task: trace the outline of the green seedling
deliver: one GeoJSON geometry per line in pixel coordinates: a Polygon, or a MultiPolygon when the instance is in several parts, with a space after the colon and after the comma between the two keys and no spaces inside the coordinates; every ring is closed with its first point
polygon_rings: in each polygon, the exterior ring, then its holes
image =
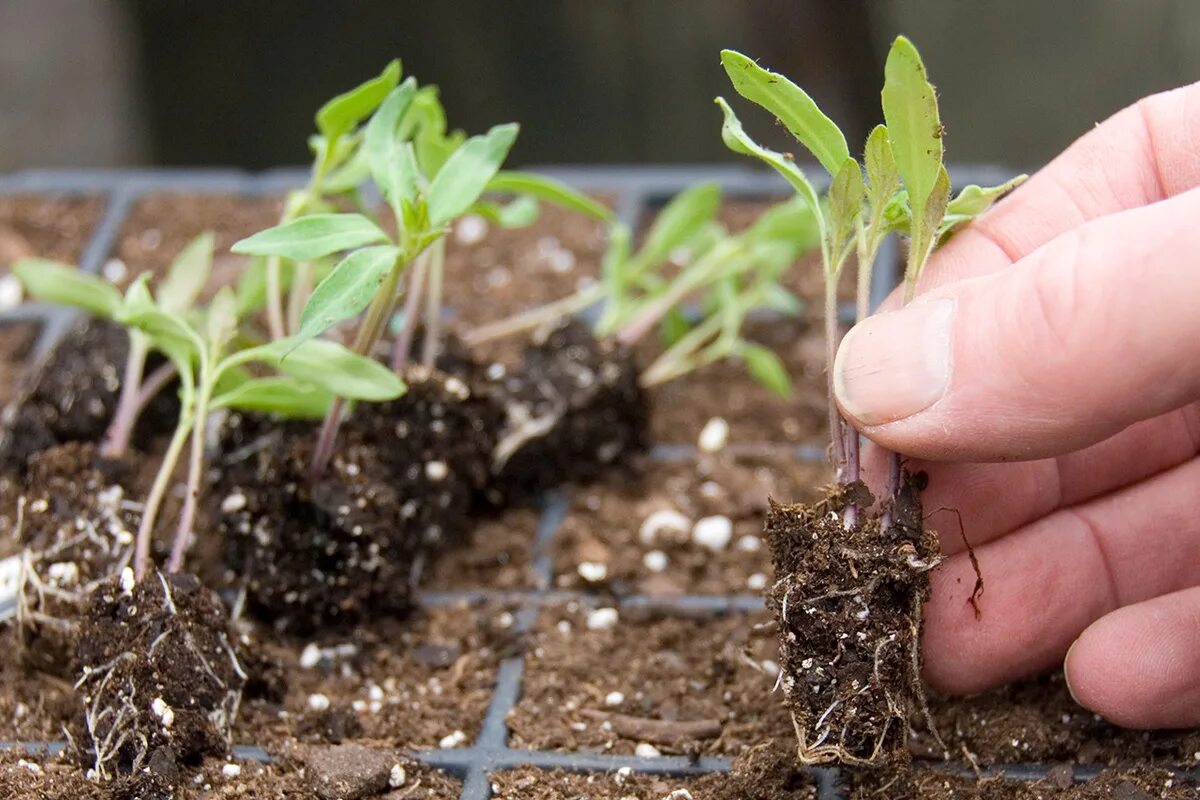
{"type": "Polygon", "coordinates": [[[815,218],[806,204],[794,200],[774,207],[743,233],[732,235],[714,219],[722,197],[715,184],[699,184],[680,193],[662,209],[637,252],[631,252],[631,234],[627,227],[615,222],[610,229],[609,246],[602,265],[600,282],[563,299],[480,328],[465,337],[466,343],[474,345],[548,325],[600,303],[603,309],[592,330],[598,338],[612,337],[630,347],[657,328],[662,332],[666,351],[641,374],[641,385],[649,387],[671,380],[724,358],[740,357],[756,380],[781,395],[791,391],[786,369],[773,352],[742,337],[746,316],[760,308],[798,314],[801,304],[779,284],[787,267],[816,244],[815,218]],[[700,317],[689,320],[682,310],[688,300],[695,300],[700,317]]]}
{"type": "MultiPolygon", "coordinates": [[[[904,301],[910,300],[932,251],[946,236],[987,210],[997,199],[1024,179],[1024,175],[997,187],[968,186],[951,200],[949,177],[943,163],[943,130],[938,113],[936,95],[915,48],[905,37],[898,37],[888,55],[882,100],[885,122],[872,130],[865,144],[862,165],[850,153],[843,134],[806,92],[783,76],[766,70],[744,55],[728,49],[722,53],[722,63],[737,93],[772,113],[828,173],[830,184],[824,201],[791,156],[761,147],[746,133],[730,106],[721,97],[716,100],[724,115],[722,138],[732,151],[757,158],[779,173],[813,212],[818,225],[825,282],[825,318],[827,365],[830,377],[840,335],[836,313],[838,281],[851,254],[857,258],[856,311],[859,321],[868,314],[871,273],[883,242],[890,233],[899,232],[910,239],[904,284],[904,301]]],[[[832,452],[839,482],[845,485],[859,481],[859,443],[857,435],[837,411],[830,380],[828,388],[832,452]]],[[[851,503],[844,514],[847,527],[857,524],[858,509],[851,503]]],[[[896,480],[889,488],[889,497],[899,490],[899,457],[894,458],[896,480]]]]}
{"type": "MultiPolygon", "coordinates": [[[[363,177],[370,177],[391,210],[394,229],[364,209],[359,213],[316,213],[290,220],[236,243],[234,252],[303,263],[338,256],[337,262],[306,299],[293,342],[311,341],[335,326],[364,314],[354,333],[353,352],[362,356],[372,353],[386,331],[401,297],[405,297],[403,329],[397,334],[392,364],[397,371],[405,367],[423,301],[424,338],[421,361],[431,368],[439,348],[445,237],[457,218],[476,212],[503,226],[526,224],[536,216],[538,198],[608,219],[612,214],[601,205],[552,180],[527,173],[499,171],[519,133],[517,124],[497,125],[484,135],[470,137],[446,130],[445,115],[433,86],[420,87],[411,77],[379,94],[377,83],[365,84],[349,96],[369,95],[353,106],[355,114],[340,127],[346,130],[370,116],[355,135],[359,148],[353,160],[363,177]],[[486,192],[518,196],[505,206],[482,198],[486,192]]],[[[332,454],[344,409],[343,397],[333,403],[323,425],[311,465],[313,477],[323,473],[332,454]]]]}
{"type": "MultiPolygon", "coordinates": [[[[155,297],[149,286],[149,275],[140,276],[123,294],[107,282],[67,266],[40,262],[18,265],[18,275],[30,294],[46,302],[74,306],[122,325],[142,339],[148,351],[161,352],[173,366],[179,378],[180,412],[177,424],[147,498],[136,538],[134,566],[138,579],[149,569],[151,541],[166,490],[183,454],[190,445],[186,493],[167,566],[170,571],[180,570],[195,521],[204,472],[206,431],[210,414],[223,409],[265,412],[291,418],[318,418],[326,414],[337,396],[368,401],[387,401],[404,393],[404,383],[388,368],[329,341],[286,339],[256,345],[245,343],[239,336],[238,301],[230,288],[220,290],[206,308],[179,307],[179,297],[162,291],[176,286],[168,279],[155,297]],[[259,365],[258,374],[246,369],[251,364],[259,365]],[[263,366],[272,374],[261,375],[263,366]]],[[[211,260],[211,238],[202,241],[210,248],[205,264],[211,260]]]]}

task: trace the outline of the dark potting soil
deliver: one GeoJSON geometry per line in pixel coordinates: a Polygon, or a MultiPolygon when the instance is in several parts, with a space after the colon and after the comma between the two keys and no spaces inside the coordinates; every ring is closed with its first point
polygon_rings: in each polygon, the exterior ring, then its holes
{"type": "MultiPolygon", "coordinates": [[[[0,470],[21,472],[32,454],[59,444],[74,442],[101,442],[117,405],[128,347],[128,333],[114,323],[84,319],[73,327],[44,360],[26,377],[14,403],[5,414],[0,432],[0,470]]],[[[158,436],[170,434],[178,414],[178,400],[169,387],[154,399],[143,413],[131,441],[135,448],[149,450],[158,436]]],[[[162,360],[154,355],[147,363],[151,370],[162,360]]]]}
{"type": "MultiPolygon", "coordinates": [[[[653,412],[651,423],[652,439],[657,442],[694,444],[707,423],[716,416],[728,423],[730,441],[748,443],[824,443],[828,441],[828,424],[824,347],[819,321],[778,317],[747,322],[746,337],[769,347],[780,355],[793,383],[793,393],[787,397],[777,395],[755,382],[739,359],[720,361],[648,391],[653,412]]],[[[657,341],[639,346],[638,354],[642,364],[649,364],[661,348],[657,341]]]]}
{"type": "Polygon", "coordinates": [[[572,495],[570,512],[553,544],[557,588],[598,589],[620,595],[635,593],[662,596],[686,594],[758,594],[765,588],[771,572],[770,557],[761,538],[769,498],[816,498],[816,488],[830,479],[826,465],[799,462],[789,452],[738,457],[728,453],[687,461],[649,463],[641,475],[630,478],[616,477],[600,485],[577,489],[572,495]],[[729,527],[729,539],[706,540],[703,535],[704,526],[729,527]]]}
{"type": "Polygon", "coordinates": [[[773,741],[761,744],[736,761],[731,773],[685,778],[639,774],[626,770],[610,773],[574,774],[562,771],[548,771],[525,767],[492,775],[492,786],[497,800],[670,800],[816,800],[818,793],[813,777],[797,768],[791,751],[773,741]]]}
{"type": "Polygon", "coordinates": [[[170,790],[178,783],[181,766],[196,763],[204,756],[223,756],[230,744],[231,727],[240,706],[246,675],[237,651],[239,642],[230,629],[227,611],[215,593],[203,586],[195,576],[183,573],[171,575],[153,572],[134,584],[131,571],[96,588],[80,628],[78,654],[81,672],[78,688],[84,717],[71,740],[77,743],[83,763],[92,765],[101,777],[131,776],[157,791],[170,790]]]}
{"type": "Polygon", "coordinates": [[[200,234],[210,230],[214,233],[215,255],[207,295],[211,295],[218,287],[236,284],[249,262],[249,257],[229,253],[230,246],[240,239],[277,224],[282,210],[282,198],[161,193],[142,198],[135,204],[125,222],[112,259],[105,269],[106,275],[122,288],[144,272],[162,275],[187,244],[200,234]]]}
{"type": "Polygon", "coordinates": [[[475,516],[459,541],[451,542],[444,553],[430,561],[422,577],[422,588],[432,591],[465,591],[472,590],[509,591],[534,588],[538,582],[533,571],[533,543],[538,525],[538,514],[530,508],[506,509],[497,515],[475,516]]]}
{"type": "Polygon", "coordinates": [[[28,367],[41,327],[35,323],[15,323],[0,327],[0,409],[6,407],[15,395],[28,367]]]}
{"type": "Polygon", "coordinates": [[[26,257],[39,257],[71,264],[77,263],[87,239],[98,222],[104,203],[100,198],[30,195],[0,196],[0,275],[7,274],[13,262],[26,257]]]}
{"type": "Polygon", "coordinates": [[[227,564],[244,581],[249,610],[279,627],[304,632],[332,625],[348,625],[370,616],[400,615],[408,611],[428,558],[466,532],[473,501],[489,479],[488,457],[494,447],[500,411],[486,399],[478,396],[461,379],[415,368],[407,373],[408,393],[389,404],[362,404],[342,429],[337,450],[325,476],[313,482],[308,467],[316,437],[312,423],[279,424],[262,417],[232,414],[225,427],[219,480],[208,498],[223,538],[229,543],[227,564]]]}
{"type": "Polygon", "coordinates": [[[778,677],[776,637],[764,614],[688,618],[641,608],[620,608],[614,621],[612,609],[596,611],[572,603],[544,611],[532,640],[521,701],[509,718],[513,747],[632,754],[639,744],[650,744],[663,754],[740,754],[771,738],[785,740],[793,734],[779,695],[771,693],[778,677]]]}
{"type": "Polygon", "coordinates": [[[922,607],[929,594],[928,573],[940,557],[936,535],[925,529],[913,478],[907,475],[890,532],[881,534],[878,518],[867,518],[847,530],[841,518],[848,501],[870,507],[869,492],[860,484],[814,505],[773,506],[767,518],[766,536],[774,559],[776,581],[768,598],[780,624],[782,688],[800,743],[798,757],[805,763],[879,764],[907,762],[907,721],[924,707],[919,648],[922,607]]]}
{"type": "Polygon", "coordinates": [[[588,482],[625,463],[648,448],[648,402],[638,383],[638,365],[632,355],[614,342],[596,340],[587,326],[573,320],[542,334],[527,351],[519,369],[506,370],[500,367],[485,371],[485,377],[506,415],[491,462],[495,479],[488,489],[489,498],[498,505],[535,498],[548,488],[568,482],[588,482]]]}
{"type": "Polygon", "coordinates": [[[500,660],[519,650],[511,610],[493,605],[458,605],[420,609],[404,620],[379,617],[369,627],[351,628],[310,640],[261,632],[261,652],[287,680],[282,696],[247,697],[235,730],[235,741],[260,744],[279,753],[292,741],[333,744],[343,741],[377,742],[388,747],[407,748],[467,747],[475,740],[486,713],[500,660]]]}
{"type": "Polygon", "coordinates": [[[1032,782],[1017,781],[1000,776],[982,777],[966,777],[928,769],[919,769],[914,773],[890,770],[871,770],[849,775],[848,800],[874,800],[883,797],[895,800],[1189,800],[1196,797],[1198,789],[1193,782],[1167,771],[1144,768],[1127,771],[1110,771],[1080,783],[1075,783],[1072,771],[1066,767],[1053,768],[1047,778],[1032,782]]]}

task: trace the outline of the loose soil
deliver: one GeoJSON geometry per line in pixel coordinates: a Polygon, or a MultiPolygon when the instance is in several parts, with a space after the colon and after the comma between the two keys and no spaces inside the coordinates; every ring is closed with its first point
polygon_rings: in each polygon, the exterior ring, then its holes
{"type": "Polygon", "coordinates": [[[648,609],[621,608],[618,624],[609,629],[589,630],[589,610],[572,603],[547,610],[538,621],[530,648],[522,699],[509,718],[513,746],[520,748],[632,754],[639,743],[651,744],[664,754],[707,754],[738,755],[771,738],[785,740],[792,735],[790,721],[773,689],[777,676],[777,642],[765,614],[688,618],[648,609]]]}
{"type": "Polygon", "coordinates": [[[980,778],[964,777],[921,768],[913,774],[898,773],[887,770],[858,773],[853,776],[848,793],[849,800],[875,800],[884,797],[894,800],[1156,800],[1188,800],[1197,796],[1197,788],[1192,782],[1163,770],[1139,769],[1130,772],[1112,771],[1075,785],[1070,768],[1054,768],[1047,778],[1033,782],[1014,781],[1000,776],[980,778]]]}
{"type": "Polygon", "coordinates": [[[922,607],[929,594],[928,572],[939,559],[937,536],[924,528],[920,503],[912,477],[906,477],[890,531],[881,533],[878,518],[867,518],[847,530],[841,517],[848,502],[870,507],[869,493],[860,483],[815,505],[774,506],[767,518],[766,536],[775,562],[775,583],[769,596],[779,622],[784,696],[796,727],[801,761],[812,764],[836,762],[851,765],[907,762],[907,721],[924,707],[919,648],[922,607]]]}
{"type": "Polygon", "coordinates": [[[30,357],[34,349],[41,326],[35,323],[12,323],[0,327],[0,409],[6,408],[17,392],[19,384],[25,376],[30,357]]]}
{"type": "MultiPolygon", "coordinates": [[[[754,443],[823,443],[828,441],[828,422],[823,335],[818,320],[778,317],[747,322],[746,337],[769,347],[781,357],[793,383],[793,394],[782,398],[752,380],[740,360],[728,360],[715,363],[648,391],[652,408],[651,435],[654,442],[694,444],[706,424],[715,416],[724,419],[729,425],[731,442],[754,443]]],[[[639,346],[638,354],[643,364],[648,364],[661,348],[656,340],[639,346]]]]}
{"type": "Polygon", "coordinates": [[[422,588],[431,591],[467,591],[471,590],[510,591],[535,588],[538,580],[532,569],[532,547],[538,524],[538,514],[530,508],[514,508],[492,517],[475,517],[461,541],[451,544],[447,550],[429,563],[422,578],[422,588]]]}
{"type": "Polygon", "coordinates": [[[71,264],[77,263],[86,242],[99,219],[104,203],[100,198],[30,195],[0,196],[0,275],[7,274],[13,262],[25,257],[39,257],[71,264]]]}
{"type": "Polygon", "coordinates": [[[246,699],[234,732],[234,742],[260,744],[272,752],[282,752],[292,741],[333,744],[349,740],[403,749],[438,748],[448,736],[455,746],[469,746],[476,738],[488,707],[500,660],[519,651],[520,643],[513,633],[514,615],[501,605],[457,605],[419,609],[405,620],[378,618],[370,628],[352,628],[316,639],[298,639],[259,630],[261,656],[287,685],[257,686],[259,696],[246,699]]]}
{"type": "Polygon", "coordinates": [[[162,275],[186,245],[202,232],[213,231],[215,239],[215,251],[212,275],[206,295],[212,295],[220,286],[235,284],[249,262],[249,257],[229,253],[230,246],[239,240],[278,223],[282,208],[282,198],[161,193],[141,198],[133,207],[123,226],[113,257],[105,267],[106,276],[121,287],[126,286],[144,272],[162,275]]]}
{"type": "Polygon", "coordinates": [[[618,595],[637,593],[658,596],[686,594],[758,594],[764,589],[771,573],[770,558],[761,535],[769,498],[816,499],[816,488],[831,479],[827,465],[798,462],[790,452],[777,450],[772,454],[737,456],[727,453],[696,460],[649,463],[641,475],[626,478],[616,477],[600,485],[577,489],[572,495],[570,512],[553,546],[557,588],[598,589],[618,595]],[[726,517],[733,524],[730,541],[714,550],[694,541],[690,526],[682,530],[666,527],[642,534],[643,525],[656,514],[663,518],[662,512],[676,512],[692,523],[706,517],[726,517]],[[603,565],[602,576],[594,568],[603,565]]]}

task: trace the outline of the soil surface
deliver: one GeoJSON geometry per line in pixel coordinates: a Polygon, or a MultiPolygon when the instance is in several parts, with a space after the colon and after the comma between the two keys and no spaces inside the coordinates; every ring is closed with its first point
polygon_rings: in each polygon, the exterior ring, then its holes
{"type": "Polygon", "coordinates": [[[17,392],[20,382],[24,377],[41,328],[37,323],[15,323],[0,327],[0,409],[6,407],[17,392]]]}
{"type": "MultiPolygon", "coordinates": [[[[707,423],[715,417],[723,418],[729,427],[729,438],[731,442],[815,443],[819,445],[828,441],[828,422],[823,335],[819,321],[779,317],[768,320],[751,320],[744,331],[747,338],[770,347],[780,356],[791,378],[793,391],[790,397],[779,396],[753,381],[743,364],[737,360],[720,361],[648,391],[652,408],[651,435],[655,442],[694,444],[707,423]]],[[[639,346],[638,354],[643,364],[649,364],[661,348],[656,340],[639,346]]]]}
{"type": "Polygon", "coordinates": [[[635,593],[662,596],[685,594],[757,594],[763,592],[772,573],[769,554],[761,538],[769,498],[816,499],[816,488],[830,479],[828,466],[799,462],[789,452],[777,450],[760,455],[736,456],[726,452],[697,461],[648,462],[642,474],[573,491],[570,512],[553,544],[557,588],[596,589],[620,595],[635,593]],[[715,540],[705,538],[706,526],[719,534],[715,540]]]}
{"type": "Polygon", "coordinates": [[[259,697],[247,697],[235,730],[235,742],[261,744],[276,753],[292,739],[309,743],[370,742],[400,748],[468,747],[476,737],[489,704],[499,662],[520,647],[512,632],[513,614],[503,607],[457,605],[420,609],[403,621],[381,618],[369,629],[357,628],[311,641],[261,633],[263,656],[287,685],[272,698],[269,687],[258,687],[259,697]]]}
{"type": "Polygon", "coordinates": [[[1162,770],[1140,769],[1129,772],[1112,771],[1076,784],[1070,767],[1060,767],[1052,770],[1047,778],[1033,782],[1020,782],[999,776],[976,778],[920,769],[913,774],[896,773],[888,770],[859,773],[851,778],[848,794],[849,800],[875,800],[881,797],[898,800],[1183,800],[1197,797],[1198,790],[1194,783],[1162,770]]]}
{"type": "Polygon", "coordinates": [[[770,738],[784,739],[791,735],[791,726],[778,694],[771,694],[777,678],[777,642],[764,614],[690,618],[662,614],[650,609],[622,608],[613,627],[602,627],[605,613],[571,604],[547,610],[537,623],[528,660],[522,699],[509,719],[513,747],[632,754],[638,744],[650,744],[665,754],[740,754],[770,738]]]}
{"type": "Polygon", "coordinates": [[[532,568],[533,555],[532,548],[538,525],[538,513],[529,507],[504,510],[497,515],[475,517],[460,541],[451,544],[445,552],[429,563],[422,577],[422,588],[435,592],[477,590],[505,591],[535,588],[537,580],[532,568]]]}
{"type": "Polygon", "coordinates": [[[869,494],[860,483],[815,505],[774,506],[768,516],[766,534],[775,562],[775,582],[769,597],[780,624],[782,685],[800,743],[799,758],[806,763],[874,764],[907,762],[907,721],[924,706],[919,650],[922,607],[929,594],[928,574],[939,558],[936,535],[924,529],[920,504],[912,477],[906,477],[892,527],[882,532],[878,518],[863,519],[848,529],[841,519],[847,504],[871,505],[869,494]]]}
{"type": "Polygon", "coordinates": [[[105,276],[120,286],[125,286],[144,272],[162,275],[187,244],[202,232],[213,231],[215,239],[213,270],[207,294],[211,295],[218,287],[235,284],[249,262],[249,257],[232,254],[228,250],[236,241],[277,224],[282,210],[282,198],[161,193],[142,198],[133,207],[123,226],[115,252],[104,268],[105,276]]]}
{"type": "Polygon", "coordinates": [[[86,242],[99,219],[103,206],[102,199],[85,197],[14,195],[0,197],[0,275],[7,274],[13,262],[25,257],[40,257],[72,264],[77,263],[86,242]]]}

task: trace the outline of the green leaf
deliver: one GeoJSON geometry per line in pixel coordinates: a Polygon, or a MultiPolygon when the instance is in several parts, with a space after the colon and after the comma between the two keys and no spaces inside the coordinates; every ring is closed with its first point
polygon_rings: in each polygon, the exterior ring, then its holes
{"type": "Polygon", "coordinates": [[[685,336],[691,329],[691,325],[681,310],[677,307],[672,307],[663,317],[660,327],[660,335],[664,349],[668,349],[685,336]]]}
{"type": "Polygon", "coordinates": [[[494,126],[487,134],[470,138],[452,154],[432,181],[427,196],[430,225],[441,226],[465,211],[475,203],[501,167],[515,141],[519,128],[516,123],[494,126]]]}
{"type": "Polygon", "coordinates": [[[820,246],[821,227],[816,215],[807,201],[799,196],[782,203],[777,203],[761,214],[752,225],[738,235],[746,241],[771,245],[784,244],[793,251],[792,259],[820,246]]]}
{"type": "Polygon", "coordinates": [[[220,352],[236,335],[238,325],[237,300],[233,290],[228,287],[223,287],[218,292],[209,305],[205,319],[207,340],[214,352],[220,352]]]}
{"type": "Polygon", "coordinates": [[[644,243],[633,259],[631,270],[634,275],[654,267],[669,258],[674,250],[686,244],[714,218],[721,201],[721,189],[716,183],[702,183],[690,187],[676,195],[659,213],[647,233],[644,243]]]}
{"type": "Polygon", "coordinates": [[[211,404],[214,409],[226,408],[235,410],[276,414],[285,418],[300,419],[319,419],[325,416],[335,396],[329,391],[290,377],[277,377],[252,378],[215,397],[211,404]]]}
{"type": "Polygon", "coordinates": [[[951,188],[949,175],[944,167],[942,167],[932,190],[925,209],[924,228],[926,240],[932,245],[936,245],[936,238],[949,204],[951,188]]]}
{"type": "Polygon", "coordinates": [[[168,312],[181,312],[190,310],[209,281],[213,261],[214,235],[210,232],[205,232],[198,236],[185,246],[172,263],[166,276],[161,283],[156,294],[159,305],[168,312]]]}
{"type": "Polygon", "coordinates": [[[183,372],[191,372],[195,363],[204,355],[204,343],[198,333],[181,316],[166,311],[155,305],[147,287],[148,275],[142,275],[127,291],[124,302],[115,315],[115,320],[121,324],[138,329],[146,335],[154,348],[162,352],[183,372]]]}
{"type": "Polygon", "coordinates": [[[80,308],[98,317],[113,319],[123,302],[121,293],[105,280],[81,271],[76,267],[44,259],[25,258],[13,264],[12,271],[30,295],[43,302],[80,308]]]}
{"type": "Polygon", "coordinates": [[[412,202],[416,195],[420,176],[411,142],[400,132],[400,128],[417,92],[417,85],[415,79],[409,78],[392,91],[367,124],[363,146],[365,150],[370,173],[386,200],[396,209],[406,202],[412,202]]]}
{"type": "Polygon", "coordinates": [[[984,213],[996,202],[1027,179],[1028,175],[1019,175],[1004,183],[996,186],[984,188],[974,184],[964,187],[954,199],[950,201],[946,210],[946,217],[955,219],[955,224],[960,224],[984,213]]]}
{"type": "Polygon", "coordinates": [[[375,246],[356,250],[341,261],[315,289],[303,309],[298,340],[302,341],[319,335],[338,323],[356,316],[366,308],[379,290],[380,286],[401,255],[400,249],[393,246],[375,246]]]}
{"type": "Polygon", "coordinates": [[[475,213],[492,223],[506,229],[526,227],[532,224],[539,218],[539,205],[537,200],[530,196],[519,196],[507,204],[499,204],[482,201],[477,202],[473,209],[475,213]]]}
{"type": "Polygon", "coordinates": [[[365,183],[371,176],[366,150],[359,144],[347,160],[326,176],[322,184],[323,193],[335,195],[355,191],[365,183]]]}
{"type": "Polygon", "coordinates": [[[402,70],[400,59],[393,59],[385,68],[380,75],[330,100],[319,109],[315,118],[317,128],[327,140],[333,141],[355,127],[362,120],[372,113],[399,82],[402,70]]]}
{"type": "Polygon", "coordinates": [[[832,176],[838,172],[849,155],[849,150],[844,136],[836,124],[823,114],[809,95],[785,77],[762,68],[745,55],[732,50],[724,50],[721,54],[722,63],[736,91],[742,96],[772,113],[821,164],[832,176]]]}
{"type": "Polygon", "coordinates": [[[864,151],[864,161],[868,182],[867,195],[873,218],[877,218],[900,187],[900,180],[886,127],[878,124],[871,132],[867,139],[864,151]]]}
{"type": "Polygon", "coordinates": [[[923,209],[936,182],[943,158],[942,126],[939,117],[936,93],[926,76],[925,68],[916,49],[907,38],[900,36],[894,42],[885,64],[885,82],[882,92],[882,105],[889,138],[897,169],[904,182],[915,217],[923,217],[923,209]]]}
{"type": "Polygon", "coordinates": [[[388,236],[373,222],[362,214],[348,213],[344,214],[317,214],[303,217],[260,232],[233,245],[232,252],[253,255],[272,255],[295,260],[311,260],[337,252],[388,241],[388,236]]]}
{"type": "Polygon", "coordinates": [[[265,363],[285,374],[347,399],[381,402],[397,398],[405,392],[405,386],[402,380],[386,366],[370,358],[358,355],[336,343],[322,339],[300,340],[293,338],[286,338],[237,353],[221,365],[223,369],[253,361],[265,363]]]}
{"type": "Polygon", "coordinates": [[[853,158],[848,158],[833,180],[829,190],[829,211],[835,249],[839,250],[856,235],[856,222],[861,214],[866,193],[860,166],[853,158]]]}
{"type": "Polygon", "coordinates": [[[785,366],[779,357],[771,350],[761,345],[748,342],[743,342],[740,348],[741,354],[752,377],[764,387],[777,394],[785,397],[791,394],[791,382],[785,366]]]}
{"type": "Polygon", "coordinates": [[[488,184],[486,191],[530,196],[557,205],[566,209],[582,213],[604,221],[611,221],[615,218],[613,211],[598,201],[577,191],[563,182],[544,176],[528,172],[504,170],[499,172],[488,184]]]}
{"type": "Polygon", "coordinates": [[[715,101],[724,113],[724,122],[722,128],[722,138],[727,147],[735,153],[753,156],[775,169],[804,199],[819,218],[821,213],[821,206],[816,191],[800,169],[789,159],[783,155],[757,144],[745,131],[737,117],[723,98],[718,97],[715,101]]]}
{"type": "Polygon", "coordinates": [[[773,283],[763,287],[763,294],[760,302],[762,307],[795,317],[800,316],[804,310],[804,302],[793,293],[778,284],[773,283]]]}

